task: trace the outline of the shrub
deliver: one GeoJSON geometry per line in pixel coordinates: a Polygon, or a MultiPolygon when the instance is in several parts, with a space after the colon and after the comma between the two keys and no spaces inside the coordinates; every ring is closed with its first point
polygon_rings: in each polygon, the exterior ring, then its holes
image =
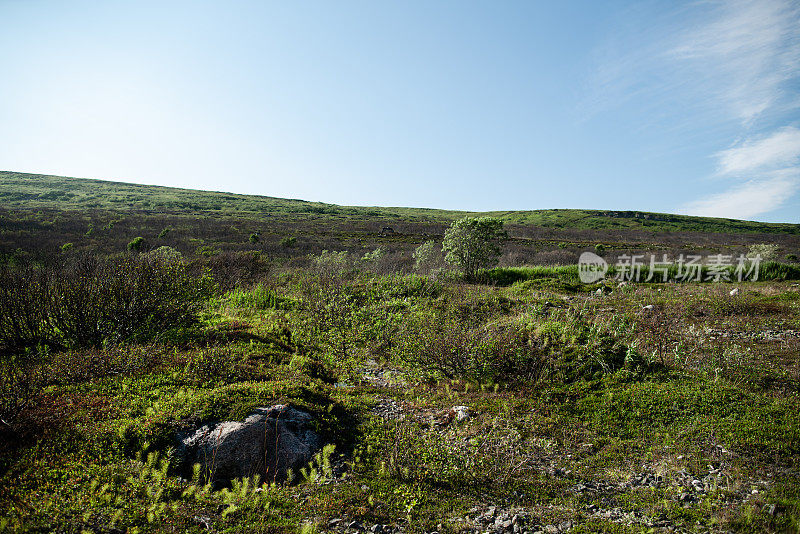
{"type": "Polygon", "coordinates": [[[776,244],[754,244],[749,247],[747,257],[752,259],[759,255],[762,261],[768,261],[775,260],[778,256],[778,252],[779,246],[776,244]]]}
{"type": "Polygon", "coordinates": [[[17,354],[0,351],[0,402],[0,435],[12,428],[17,418],[33,401],[41,391],[41,387],[44,383],[44,375],[39,364],[43,356],[38,348],[17,354]]]}
{"type": "Polygon", "coordinates": [[[312,264],[317,273],[324,276],[329,276],[339,274],[343,272],[349,268],[350,261],[348,251],[343,251],[337,252],[333,251],[323,250],[319,256],[312,256],[312,264]]]}
{"type": "Polygon", "coordinates": [[[798,257],[796,254],[790,253],[785,256],[785,259],[790,262],[794,263],[798,262],[798,257]]]}
{"type": "Polygon", "coordinates": [[[255,244],[259,242],[259,235],[256,233],[251,233],[249,237],[249,241],[251,244],[255,244]]]}
{"type": "Polygon", "coordinates": [[[466,217],[455,222],[445,232],[442,249],[445,254],[445,261],[458,267],[465,275],[467,279],[473,279],[479,269],[491,267],[497,264],[501,253],[501,242],[507,238],[507,234],[503,229],[503,220],[491,217],[466,217]]]}
{"type": "Polygon", "coordinates": [[[422,274],[427,274],[442,266],[441,250],[433,240],[428,240],[414,250],[413,257],[415,261],[414,268],[415,271],[422,274]]]}
{"type": "Polygon", "coordinates": [[[599,243],[595,245],[595,251],[597,255],[602,255],[606,252],[606,247],[602,244],[599,243]]]}
{"type": "Polygon", "coordinates": [[[498,323],[487,325],[476,325],[460,315],[455,309],[437,313],[432,311],[409,318],[399,336],[398,356],[423,375],[434,376],[438,375],[448,378],[462,378],[478,381],[492,381],[518,379],[525,381],[537,381],[543,368],[542,355],[536,346],[530,343],[526,332],[509,323],[498,323]]]}
{"type": "Polygon", "coordinates": [[[144,238],[139,236],[135,238],[127,244],[127,249],[131,251],[138,251],[142,249],[144,242],[144,238]]]}
{"type": "Polygon", "coordinates": [[[185,326],[194,321],[202,301],[209,295],[212,287],[208,276],[192,277],[180,262],[165,262],[142,255],[102,259],[92,256],[70,258],[48,268],[4,268],[0,273],[0,346],[16,349],[44,344],[58,347],[99,346],[107,342],[151,339],[171,328],[185,326]]]}
{"type": "Polygon", "coordinates": [[[280,245],[285,248],[293,248],[295,245],[297,240],[296,237],[287,237],[289,236],[282,238],[280,242],[280,245]]]}
{"type": "Polygon", "coordinates": [[[67,252],[73,249],[74,247],[73,243],[64,243],[61,247],[61,251],[63,252],[67,252]]]}
{"type": "Polygon", "coordinates": [[[181,263],[183,260],[183,255],[177,250],[168,246],[162,246],[146,254],[147,258],[155,262],[161,263],[166,265],[174,263],[181,263]]]}
{"type": "Polygon", "coordinates": [[[195,251],[196,254],[200,256],[205,256],[207,257],[219,255],[220,251],[212,245],[200,245],[195,251]]]}

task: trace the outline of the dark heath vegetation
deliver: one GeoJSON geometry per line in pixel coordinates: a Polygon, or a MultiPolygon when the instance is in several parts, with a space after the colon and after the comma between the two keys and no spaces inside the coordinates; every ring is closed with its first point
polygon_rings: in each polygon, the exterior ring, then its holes
{"type": "Polygon", "coordinates": [[[406,208],[350,207],[275,198],[2,172],[0,189],[0,532],[550,532],[799,532],[800,521],[800,226],[637,212],[586,210],[475,213],[406,208]],[[615,261],[626,254],[762,256],[759,280],[717,282],[618,282],[615,261]],[[605,278],[590,284],[580,283],[577,261],[582,252],[596,253],[612,266],[605,278]],[[242,435],[257,441],[238,447],[242,435]]]}

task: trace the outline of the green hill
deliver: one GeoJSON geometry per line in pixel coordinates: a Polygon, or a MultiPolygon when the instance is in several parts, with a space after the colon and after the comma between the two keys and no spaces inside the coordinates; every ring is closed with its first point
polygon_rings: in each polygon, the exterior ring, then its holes
{"type": "MultiPolygon", "coordinates": [[[[265,215],[289,219],[315,214],[356,219],[399,219],[411,222],[435,222],[444,223],[475,212],[398,207],[368,207],[348,206],[271,197],[185,189],[78,178],[0,171],[0,206],[15,209],[110,210],[197,214],[208,213],[245,217],[265,215]]],[[[574,229],[641,229],[654,232],[771,233],[800,234],[800,224],[773,223],[643,212],[576,209],[551,209],[543,210],[486,212],[482,214],[497,216],[513,225],[574,229]]]]}

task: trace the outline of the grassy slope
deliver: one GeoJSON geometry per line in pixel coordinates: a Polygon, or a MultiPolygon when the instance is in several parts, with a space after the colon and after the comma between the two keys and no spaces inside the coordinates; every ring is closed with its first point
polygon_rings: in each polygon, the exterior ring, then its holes
{"type": "MultiPolygon", "coordinates": [[[[246,216],[259,215],[283,216],[290,218],[310,214],[319,214],[359,219],[447,222],[471,212],[399,207],[352,207],[290,199],[193,190],[83,179],[0,171],[0,205],[10,208],[109,209],[181,212],[212,212],[246,216]]],[[[672,232],[689,231],[700,232],[800,234],[800,225],[784,223],[769,223],[641,212],[620,212],[572,209],[488,212],[511,224],[528,225],[553,228],[590,229],[643,229],[658,232],[672,232]]]]}
{"type": "MultiPolygon", "coordinates": [[[[412,277],[364,278],[345,285],[359,299],[342,301],[359,312],[353,340],[364,331],[385,332],[387,324],[402,324],[450,301],[488,322],[529,322],[539,340],[549,339],[559,351],[575,350],[568,338],[579,332],[569,326],[578,311],[598,329],[666,364],[664,370],[637,374],[626,371],[564,383],[550,379],[536,385],[424,380],[411,369],[395,369],[401,387],[381,387],[359,376],[365,362],[354,356],[355,374],[340,360],[338,386],[310,377],[306,359],[287,349],[283,328],[289,325],[292,339],[312,355],[311,338],[324,339],[306,328],[302,309],[274,308],[255,291],[237,292],[209,301],[195,344],[179,347],[153,345],[111,348],[101,351],[76,350],[55,355],[46,372],[52,383],[31,416],[39,434],[13,456],[0,459],[8,470],[0,479],[0,531],[28,528],[107,531],[205,531],[195,518],[204,516],[216,532],[294,532],[303,521],[325,528],[332,519],[390,525],[384,532],[459,532],[491,504],[526,515],[528,533],[571,519],[579,532],[643,532],[652,524],[694,532],[796,532],[800,510],[796,465],[800,449],[796,366],[792,366],[798,340],[717,339],[712,332],[753,333],[798,328],[799,291],[787,284],[750,284],[738,300],[728,296],[729,286],[636,287],[616,290],[602,298],[522,285],[502,289],[439,287],[412,277]],[[166,462],[135,453],[150,444],[148,451],[166,451],[177,422],[192,416],[210,419],[241,418],[251,407],[284,401],[313,411],[349,460],[347,474],[332,481],[215,493],[167,474],[166,462]],[[468,405],[475,415],[463,424],[432,428],[422,424],[446,413],[452,405],[468,405]],[[384,421],[374,409],[389,398],[403,406],[405,421],[384,421]],[[655,313],[641,314],[641,302],[655,303],[655,313]],[[457,444],[480,439],[481,446],[466,450],[457,444]],[[642,475],[658,477],[661,483],[638,483],[642,475]],[[376,322],[393,305],[392,322],[376,322]],[[692,489],[695,476],[708,487],[692,489]],[[400,293],[407,306],[397,307],[400,293]]],[[[280,296],[291,302],[301,296],[291,278],[275,280],[280,296]]],[[[405,366],[391,348],[383,364],[405,366]]]]}

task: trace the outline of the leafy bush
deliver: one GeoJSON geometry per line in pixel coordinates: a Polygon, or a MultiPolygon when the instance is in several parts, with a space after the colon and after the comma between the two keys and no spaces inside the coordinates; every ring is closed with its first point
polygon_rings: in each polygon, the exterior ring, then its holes
{"type": "Polygon", "coordinates": [[[296,237],[287,237],[289,236],[282,238],[280,242],[280,245],[285,248],[291,248],[295,246],[297,239],[296,237]]]}
{"type": "Polygon", "coordinates": [[[425,242],[414,250],[413,257],[415,261],[414,270],[419,273],[426,274],[433,272],[434,270],[442,267],[442,263],[441,250],[433,239],[425,242]]]}
{"type": "Polygon", "coordinates": [[[131,251],[137,251],[141,250],[144,244],[144,238],[140,236],[130,241],[127,246],[127,249],[131,251]]]}
{"type": "Polygon", "coordinates": [[[39,350],[29,350],[22,354],[2,353],[0,360],[0,436],[6,430],[12,427],[20,413],[28,407],[39,393],[44,382],[44,374],[39,363],[43,356],[39,350]]]}
{"type": "Polygon", "coordinates": [[[500,243],[508,237],[503,228],[503,220],[491,217],[466,217],[455,222],[445,232],[442,246],[442,250],[446,254],[445,261],[458,267],[468,279],[473,279],[479,269],[496,265],[501,253],[500,243]]]}
{"type": "Polygon", "coordinates": [[[770,261],[776,259],[778,256],[779,245],[775,244],[754,244],[749,247],[747,257],[752,259],[759,255],[762,261],[770,261]]]}
{"type": "Polygon", "coordinates": [[[507,322],[484,325],[478,325],[451,309],[443,312],[428,311],[411,317],[403,327],[399,337],[398,355],[418,372],[424,375],[452,378],[464,378],[477,381],[493,381],[514,379],[536,381],[543,369],[543,355],[536,346],[530,343],[526,332],[507,322]]]}
{"type": "Polygon", "coordinates": [[[16,350],[42,344],[57,347],[100,346],[104,343],[151,339],[171,328],[185,326],[194,321],[201,302],[210,294],[212,287],[209,277],[191,277],[181,262],[166,262],[143,255],[103,259],[92,256],[68,259],[48,268],[3,268],[0,272],[0,346],[16,350]]]}
{"type": "Polygon", "coordinates": [[[320,255],[311,257],[313,267],[318,274],[325,276],[335,275],[343,272],[349,268],[350,262],[349,254],[346,250],[337,252],[333,251],[323,250],[320,255]]]}
{"type": "Polygon", "coordinates": [[[179,263],[183,261],[183,255],[177,250],[168,246],[161,246],[147,253],[147,257],[152,260],[164,264],[179,263]]]}

